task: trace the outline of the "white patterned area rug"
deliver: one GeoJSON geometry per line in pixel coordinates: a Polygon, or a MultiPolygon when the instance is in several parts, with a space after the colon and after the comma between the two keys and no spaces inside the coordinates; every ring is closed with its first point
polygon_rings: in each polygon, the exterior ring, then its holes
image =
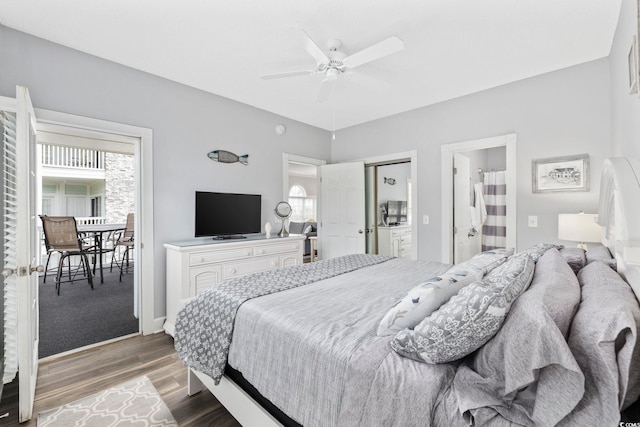
{"type": "Polygon", "coordinates": [[[43,412],[38,415],[37,427],[171,427],[179,427],[170,411],[149,379],[144,376],[50,411],[43,412]]]}

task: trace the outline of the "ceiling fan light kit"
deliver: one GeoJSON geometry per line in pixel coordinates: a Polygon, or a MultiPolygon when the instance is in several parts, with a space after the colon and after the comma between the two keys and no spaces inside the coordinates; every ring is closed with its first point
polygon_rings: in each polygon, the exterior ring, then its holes
{"type": "Polygon", "coordinates": [[[262,75],[261,79],[274,79],[306,75],[325,74],[316,98],[316,102],[324,102],[328,97],[333,87],[333,83],[342,73],[346,77],[350,77],[353,73],[352,69],[400,51],[404,49],[404,43],[400,38],[393,36],[350,55],[339,50],[342,46],[342,42],[338,39],[330,39],[327,43],[328,50],[326,54],[304,30],[300,30],[304,43],[304,47],[307,52],[316,61],[317,69],[298,70],[262,75]]]}

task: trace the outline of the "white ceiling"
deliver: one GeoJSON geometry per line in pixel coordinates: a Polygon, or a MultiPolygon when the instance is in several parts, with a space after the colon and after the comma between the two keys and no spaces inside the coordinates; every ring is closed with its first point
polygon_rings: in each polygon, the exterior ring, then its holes
{"type": "Polygon", "coordinates": [[[265,0],[92,0],[0,0],[0,24],[94,55],[328,130],[336,130],[465,95],[562,68],[608,56],[618,18],[621,0],[265,0]],[[316,95],[322,79],[321,75],[300,76],[274,80],[261,80],[259,75],[315,67],[315,62],[304,49],[299,29],[303,29],[322,49],[332,37],[342,40],[344,53],[350,54],[394,35],[404,41],[405,50],[354,69],[361,76],[374,76],[390,81],[391,85],[376,82],[338,79],[333,96],[323,103],[316,103],[316,95]]]}

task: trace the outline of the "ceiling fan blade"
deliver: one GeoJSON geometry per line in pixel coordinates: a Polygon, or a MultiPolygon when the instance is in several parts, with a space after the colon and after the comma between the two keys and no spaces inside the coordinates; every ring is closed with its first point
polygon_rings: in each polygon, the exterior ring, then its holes
{"type": "Polygon", "coordinates": [[[333,91],[334,85],[335,80],[325,79],[322,82],[317,95],[316,100],[317,103],[321,103],[325,102],[333,91]]]}
{"type": "Polygon", "coordinates": [[[349,68],[353,68],[378,59],[391,54],[395,53],[404,49],[404,42],[396,36],[391,37],[351,55],[345,58],[342,62],[349,68]]]}
{"type": "Polygon", "coordinates": [[[304,30],[300,29],[300,32],[304,35],[305,50],[315,59],[317,64],[323,64],[331,62],[326,54],[322,50],[311,38],[304,30]]]}
{"type": "Polygon", "coordinates": [[[261,78],[266,80],[271,79],[275,79],[289,77],[304,75],[312,75],[317,73],[317,71],[315,70],[301,70],[297,71],[294,71],[284,72],[269,74],[262,75],[260,76],[261,78]]]}

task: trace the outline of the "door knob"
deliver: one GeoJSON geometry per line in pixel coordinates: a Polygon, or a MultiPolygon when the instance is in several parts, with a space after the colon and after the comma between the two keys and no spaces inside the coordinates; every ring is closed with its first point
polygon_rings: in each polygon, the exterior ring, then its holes
{"type": "Polygon", "coordinates": [[[359,234],[363,234],[364,233],[363,229],[359,229],[358,232],[359,234]]]}
{"type": "Polygon", "coordinates": [[[35,267],[30,267],[30,272],[32,273],[37,272],[42,273],[40,272],[44,272],[44,267],[41,265],[39,265],[35,267]]]}

